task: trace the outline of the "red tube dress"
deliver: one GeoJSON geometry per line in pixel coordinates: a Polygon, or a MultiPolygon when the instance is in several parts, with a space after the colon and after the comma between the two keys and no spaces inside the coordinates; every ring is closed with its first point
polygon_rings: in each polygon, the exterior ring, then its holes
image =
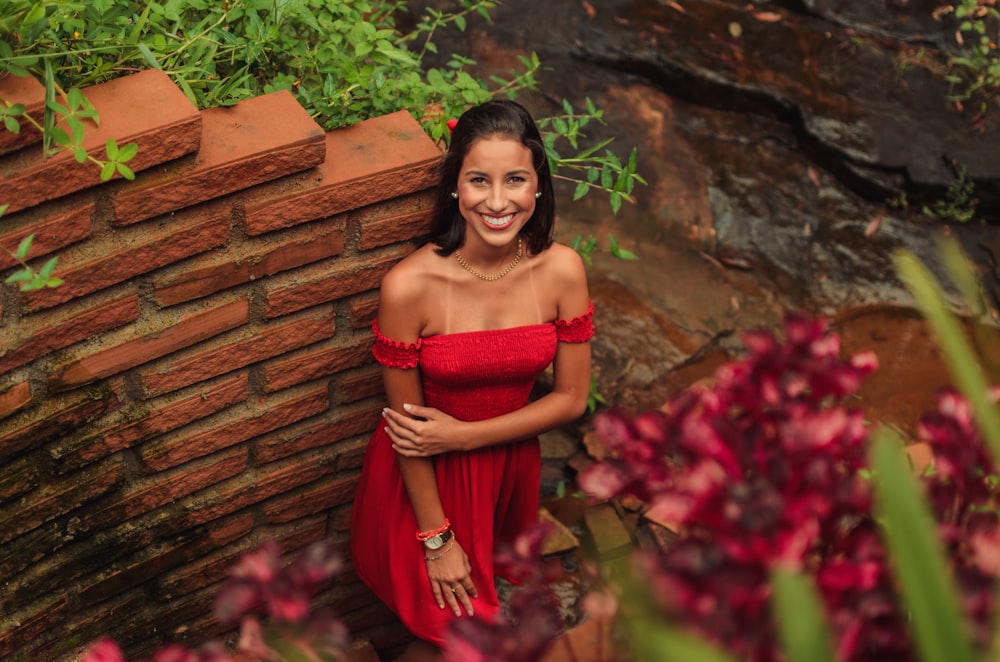
{"type": "MultiPolygon", "coordinates": [[[[536,378],[554,359],[558,342],[586,342],[593,336],[593,303],[586,314],[574,319],[512,328],[431,336],[407,345],[384,337],[374,322],[375,345],[372,352],[379,363],[396,368],[420,368],[425,404],[461,420],[482,420],[507,413],[527,405],[536,378]]],[[[457,617],[449,608],[441,609],[434,602],[420,543],[413,537],[418,525],[385,426],[380,424],[369,443],[352,511],[351,552],[357,574],[417,637],[442,646],[448,624],[457,617]]],[[[465,452],[453,452],[433,457],[440,499],[456,537],[469,557],[478,597],[472,600],[476,618],[494,619],[500,607],[494,584],[494,547],[533,525],[539,517],[540,444],[537,438],[465,452]]]]}

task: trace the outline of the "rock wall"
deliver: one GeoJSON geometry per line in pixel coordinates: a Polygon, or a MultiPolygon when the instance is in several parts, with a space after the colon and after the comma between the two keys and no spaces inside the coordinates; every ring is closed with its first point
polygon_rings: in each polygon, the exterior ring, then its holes
{"type": "MultiPolygon", "coordinates": [[[[0,301],[0,659],[64,660],[100,634],[111,634],[132,654],[143,654],[159,641],[197,641],[222,634],[210,615],[214,589],[236,558],[267,538],[277,538],[289,553],[321,538],[343,545],[361,456],[383,405],[379,372],[370,357],[370,331],[381,275],[415,247],[414,239],[427,230],[439,150],[405,111],[325,134],[287,92],[265,95],[225,108],[198,111],[164,73],[149,70],[83,90],[100,113],[100,127],[89,127],[84,147],[101,159],[107,139],[139,145],[133,183],[117,178],[102,184],[97,167],[64,153],[45,160],[37,132],[0,133],[0,205],[10,205],[0,221],[0,245],[12,250],[28,233],[36,235],[29,259],[36,267],[57,253],[62,287],[27,293],[5,284],[0,301]]],[[[384,644],[405,640],[406,634],[349,569],[321,598],[334,607],[357,637],[377,635],[384,644]]],[[[0,98],[24,104],[39,117],[45,95],[36,80],[0,79],[0,98]]],[[[12,256],[0,251],[0,280],[17,269],[12,256]]]]}

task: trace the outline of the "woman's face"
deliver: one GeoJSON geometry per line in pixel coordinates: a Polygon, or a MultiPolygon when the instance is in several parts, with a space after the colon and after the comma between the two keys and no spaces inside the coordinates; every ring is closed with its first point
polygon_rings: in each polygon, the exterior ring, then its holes
{"type": "Polygon", "coordinates": [[[469,148],[460,170],[457,185],[458,201],[460,212],[466,223],[466,246],[472,241],[484,241],[488,246],[501,247],[512,243],[534,212],[538,182],[530,150],[518,141],[507,138],[498,137],[479,140],[469,148]]]}

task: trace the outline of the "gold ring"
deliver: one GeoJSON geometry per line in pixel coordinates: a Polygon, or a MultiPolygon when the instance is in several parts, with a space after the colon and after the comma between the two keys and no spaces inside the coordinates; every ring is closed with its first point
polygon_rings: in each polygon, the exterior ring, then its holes
{"type": "Polygon", "coordinates": [[[450,589],[452,593],[456,593],[457,589],[457,586],[451,586],[450,589]]]}

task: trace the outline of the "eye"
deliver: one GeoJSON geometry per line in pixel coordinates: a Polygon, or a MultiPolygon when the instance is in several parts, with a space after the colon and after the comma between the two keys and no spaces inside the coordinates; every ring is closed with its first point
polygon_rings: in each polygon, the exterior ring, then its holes
{"type": "Polygon", "coordinates": [[[515,175],[514,176],[509,177],[508,182],[513,183],[522,183],[526,181],[525,178],[515,175]]]}

